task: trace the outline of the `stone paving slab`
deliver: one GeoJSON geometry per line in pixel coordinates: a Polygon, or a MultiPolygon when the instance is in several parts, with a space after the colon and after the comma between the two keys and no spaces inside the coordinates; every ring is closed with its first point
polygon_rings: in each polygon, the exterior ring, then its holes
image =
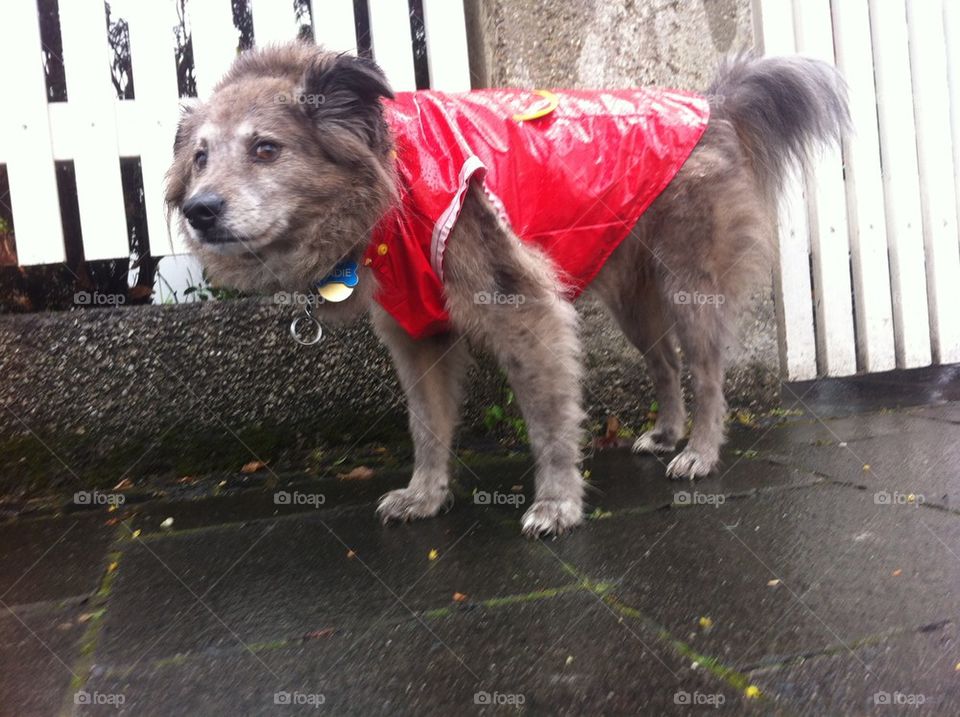
{"type": "Polygon", "coordinates": [[[955,423],[956,424],[960,423],[960,403],[948,403],[938,406],[926,406],[910,410],[910,414],[936,420],[955,423]]]}
{"type": "Polygon", "coordinates": [[[107,524],[111,516],[104,509],[0,524],[0,598],[8,605],[59,600],[95,591],[104,567],[103,558],[116,530],[107,524]]]}
{"type": "Polygon", "coordinates": [[[850,651],[843,649],[831,655],[819,656],[777,669],[751,672],[750,679],[767,691],[774,692],[798,705],[806,705],[801,714],[951,715],[960,710],[960,691],[956,666],[960,661],[960,644],[956,622],[923,631],[910,633],[858,647],[850,651]]]}
{"type": "Polygon", "coordinates": [[[0,714],[27,717],[58,714],[74,673],[73,657],[78,653],[84,631],[85,612],[82,605],[73,605],[45,610],[29,610],[2,611],[0,618],[0,714]]]}
{"type": "Polygon", "coordinates": [[[857,484],[876,494],[878,501],[906,501],[911,494],[921,500],[954,510],[960,509],[960,427],[952,423],[932,420],[898,413],[830,421],[825,425],[819,422],[792,424],[771,431],[756,446],[761,454],[807,470],[816,471],[839,481],[857,484]]]}
{"type": "Polygon", "coordinates": [[[722,474],[696,483],[667,481],[657,458],[633,456],[626,448],[602,450],[589,458],[591,518],[570,536],[539,542],[521,539],[518,521],[532,494],[530,459],[519,457],[459,467],[454,510],[433,520],[402,526],[382,527],[373,516],[376,497],[406,480],[405,471],[384,471],[363,482],[289,476],[201,501],[148,501],[117,512],[87,511],[0,524],[0,593],[9,608],[0,617],[0,714],[317,714],[313,704],[273,705],[275,692],[290,692],[292,702],[322,693],[333,714],[517,714],[516,704],[474,705],[480,689],[505,699],[522,695],[526,714],[900,714],[960,714],[960,683],[955,626],[960,567],[960,518],[955,509],[960,427],[949,404],[828,419],[792,418],[781,428],[732,429],[722,474]],[[273,502],[276,489],[325,495],[318,509],[273,502]],[[925,505],[877,500],[877,492],[924,492],[925,505]],[[95,704],[75,706],[71,671],[95,704]],[[876,703],[877,692],[889,692],[892,707],[876,703]],[[919,695],[923,706],[897,704],[919,695]],[[172,530],[159,525],[174,516],[172,530]]]}
{"type": "Polygon", "coordinates": [[[825,418],[850,415],[884,409],[894,409],[952,402],[960,402],[960,364],[949,365],[853,376],[842,379],[823,379],[785,384],[781,393],[783,408],[790,410],[798,410],[825,418]]]}
{"type": "Polygon", "coordinates": [[[451,604],[457,591],[477,600],[530,593],[569,585],[575,579],[536,544],[523,540],[513,526],[503,525],[480,508],[465,507],[434,520],[403,526],[383,527],[369,514],[325,520],[316,514],[288,520],[212,529],[131,543],[122,559],[98,657],[107,664],[130,663],[139,659],[159,659],[183,652],[212,651],[237,644],[296,639],[309,632],[411,618],[411,611],[419,612],[451,604]]]}
{"type": "Polygon", "coordinates": [[[611,593],[702,652],[738,669],[822,649],[835,648],[892,629],[909,628],[956,617],[960,561],[954,553],[960,542],[960,519],[932,508],[877,506],[863,491],[835,486],[823,486],[728,501],[718,507],[697,507],[600,521],[589,530],[546,545],[562,560],[597,580],[615,584],[611,593]],[[706,630],[699,620],[708,617],[712,625],[706,630]]]}
{"type": "MultiPolygon", "coordinates": [[[[293,648],[259,651],[255,656],[241,650],[225,656],[177,664],[145,665],[130,677],[106,674],[91,681],[90,689],[128,695],[127,710],[132,714],[317,714],[309,708],[276,708],[273,703],[276,692],[324,696],[324,713],[360,715],[401,714],[516,714],[515,702],[523,700],[523,714],[704,714],[755,714],[770,713],[747,700],[740,691],[703,669],[693,670],[689,662],[640,625],[624,625],[594,594],[581,594],[521,603],[506,609],[469,609],[422,623],[409,621],[368,631],[351,630],[293,648]],[[490,695],[491,706],[477,705],[480,691],[490,695]],[[722,703],[719,711],[709,705],[722,703]]],[[[106,709],[88,714],[110,714],[106,709]]]]}
{"type": "MultiPolygon", "coordinates": [[[[665,475],[665,464],[673,456],[666,456],[664,463],[652,456],[635,455],[627,448],[607,450],[598,453],[585,464],[591,472],[591,488],[587,493],[588,511],[597,509],[601,513],[645,509],[656,509],[675,503],[682,504],[695,493],[702,496],[731,495],[745,495],[757,491],[780,490],[812,485],[824,480],[811,472],[767,462],[760,456],[752,458],[741,455],[747,448],[736,448],[732,446],[722,452],[724,463],[718,473],[693,482],[669,480],[665,475]]],[[[740,440],[741,445],[750,445],[752,441],[740,440]]]]}

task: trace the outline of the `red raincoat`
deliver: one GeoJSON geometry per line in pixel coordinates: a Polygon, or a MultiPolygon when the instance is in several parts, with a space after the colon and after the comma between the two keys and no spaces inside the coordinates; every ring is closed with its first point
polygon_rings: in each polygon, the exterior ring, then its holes
{"type": "Polygon", "coordinates": [[[395,138],[401,205],[376,226],[365,260],[379,281],[378,301],[413,338],[421,338],[450,329],[442,285],[444,249],[471,181],[478,181],[518,238],[542,248],[554,262],[573,299],[583,291],[642,214],[673,178],[705,131],[709,115],[708,102],[700,96],[672,91],[642,89],[619,91],[567,91],[539,94],[521,90],[482,90],[457,95],[425,91],[398,94],[395,100],[385,102],[386,117],[395,138]],[[541,117],[529,119],[539,106],[541,117]]]}

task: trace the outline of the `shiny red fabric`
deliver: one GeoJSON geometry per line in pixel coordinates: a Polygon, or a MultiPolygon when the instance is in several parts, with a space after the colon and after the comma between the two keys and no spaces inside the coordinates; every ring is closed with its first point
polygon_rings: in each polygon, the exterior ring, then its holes
{"type": "Polygon", "coordinates": [[[470,182],[480,183],[520,240],[542,248],[555,264],[573,299],[582,292],[645,210],[671,181],[705,131],[709,116],[708,102],[700,96],[674,91],[639,89],[620,91],[556,91],[557,107],[539,119],[517,120],[546,102],[540,95],[524,90],[485,90],[456,94],[422,91],[398,94],[395,100],[385,102],[386,116],[395,138],[401,205],[377,226],[365,260],[380,282],[376,300],[416,339],[449,329],[442,282],[444,246],[470,182]]]}

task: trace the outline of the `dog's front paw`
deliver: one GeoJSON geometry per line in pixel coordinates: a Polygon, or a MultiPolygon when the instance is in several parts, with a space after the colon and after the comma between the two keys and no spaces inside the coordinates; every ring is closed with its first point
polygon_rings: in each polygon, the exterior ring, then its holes
{"type": "Polygon", "coordinates": [[[527,536],[533,538],[543,535],[559,535],[583,521],[582,501],[578,499],[545,499],[535,501],[523,516],[522,523],[523,533],[527,536]]]}
{"type": "Polygon", "coordinates": [[[640,453],[659,454],[671,452],[675,449],[676,441],[670,442],[663,433],[658,432],[655,428],[642,434],[633,444],[632,449],[634,453],[640,453]]]}
{"type": "Polygon", "coordinates": [[[449,508],[453,499],[452,493],[446,489],[428,491],[410,487],[391,491],[382,496],[377,507],[377,513],[384,524],[393,521],[400,521],[404,522],[417,519],[433,517],[444,508],[449,508]]]}
{"type": "Polygon", "coordinates": [[[712,472],[717,467],[718,457],[709,457],[695,450],[687,448],[674,458],[669,464],[666,471],[667,476],[672,479],[693,479],[705,476],[712,472]]]}

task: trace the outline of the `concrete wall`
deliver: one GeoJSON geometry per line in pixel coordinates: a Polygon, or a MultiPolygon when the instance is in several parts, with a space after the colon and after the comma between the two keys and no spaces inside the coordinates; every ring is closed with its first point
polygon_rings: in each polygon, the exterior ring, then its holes
{"type": "MultiPolygon", "coordinates": [[[[25,478],[43,482],[55,475],[70,486],[73,472],[107,483],[129,468],[136,472],[173,471],[181,474],[218,467],[235,468],[248,457],[245,443],[271,458],[321,445],[391,440],[406,423],[399,389],[386,355],[364,323],[349,329],[332,329],[319,347],[300,348],[286,334],[294,311],[249,299],[190,306],[149,307],[0,317],[0,420],[0,488],[25,478]]],[[[477,85],[552,86],[622,86],[658,84],[695,89],[705,87],[718,56],[751,45],[749,0],[466,0],[477,85]]],[[[586,372],[585,401],[593,423],[615,413],[627,426],[641,426],[653,397],[640,359],[598,307],[586,301],[582,306],[586,372]]],[[[744,347],[732,347],[734,366],[727,381],[732,407],[769,406],[778,393],[776,335],[769,287],[759,288],[754,311],[743,317],[744,347]]],[[[503,378],[487,358],[481,357],[471,376],[464,421],[469,432],[481,427],[486,406],[505,403],[503,378]]]]}

